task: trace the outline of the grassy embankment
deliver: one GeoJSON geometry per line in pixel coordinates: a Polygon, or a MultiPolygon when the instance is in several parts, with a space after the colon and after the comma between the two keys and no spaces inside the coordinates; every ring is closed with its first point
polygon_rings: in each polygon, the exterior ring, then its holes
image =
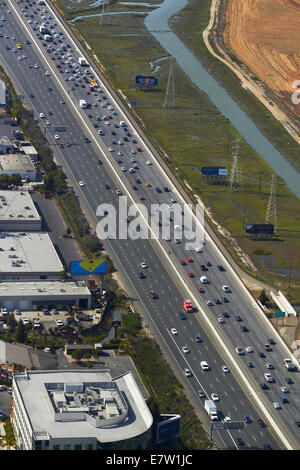
{"type": "MultiPolygon", "coordinates": [[[[175,65],[176,95],[177,93],[176,110],[164,110],[163,105],[169,69],[168,60],[159,62],[160,68],[156,74],[159,80],[159,91],[155,93],[143,93],[136,91],[134,83],[135,74],[151,74],[149,62],[166,56],[166,52],[146,30],[143,23],[143,15],[111,15],[110,26],[99,27],[99,17],[86,18],[76,22],[73,27],[89,45],[104,66],[106,75],[116,88],[121,89],[128,101],[137,101],[136,113],[145,125],[146,131],[169,157],[168,162],[174,173],[178,178],[186,181],[212,211],[215,219],[235,237],[244,251],[248,253],[259,269],[259,274],[248,271],[266,282],[287,290],[295,300],[300,300],[295,285],[288,289],[288,280],[270,272],[261,262],[263,258],[271,260],[272,269],[276,268],[289,270],[292,262],[292,274],[297,269],[300,259],[299,221],[296,216],[300,211],[300,201],[289,192],[281,179],[277,180],[277,203],[279,240],[269,242],[249,241],[244,235],[244,224],[250,221],[260,223],[264,222],[269,195],[272,170],[249,146],[245,141],[241,141],[241,154],[244,190],[231,193],[223,186],[214,186],[203,183],[200,173],[194,170],[191,166],[218,165],[231,166],[233,141],[238,135],[234,128],[215,108],[204,93],[194,86],[179,67],[175,65]]],[[[242,89],[233,73],[209,55],[202,40],[202,31],[209,21],[209,2],[204,1],[200,3],[193,1],[178,16],[183,20],[173,19],[172,25],[192,49],[197,49],[197,53],[211,73],[222,81],[232,94],[237,93],[239,99],[251,116],[257,118],[259,126],[285,156],[287,152],[295,157],[299,147],[280,125],[250,93],[242,89]]],[[[81,14],[102,13],[100,8],[85,10],[77,5],[71,9],[66,8],[67,3],[59,1],[59,5],[69,20],[81,14]]],[[[231,242],[222,239],[230,252],[235,255],[231,242]]],[[[117,9],[124,11],[123,6],[112,3],[110,10],[117,9]]]]}

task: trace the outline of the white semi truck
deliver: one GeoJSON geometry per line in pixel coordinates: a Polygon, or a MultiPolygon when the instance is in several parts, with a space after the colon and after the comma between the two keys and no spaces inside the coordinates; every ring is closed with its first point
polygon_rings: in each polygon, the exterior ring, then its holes
{"type": "Polygon", "coordinates": [[[205,400],[204,407],[205,405],[205,410],[206,410],[211,419],[211,420],[215,421],[219,419],[217,408],[215,404],[212,400],[205,400]]]}

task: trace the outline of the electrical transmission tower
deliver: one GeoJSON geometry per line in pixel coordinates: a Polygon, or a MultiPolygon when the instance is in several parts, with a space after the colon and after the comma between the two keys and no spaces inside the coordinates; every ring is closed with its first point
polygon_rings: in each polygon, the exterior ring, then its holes
{"type": "Polygon", "coordinates": [[[276,193],[276,174],[272,174],[271,190],[265,219],[265,224],[273,224],[274,226],[274,232],[276,235],[277,229],[277,214],[276,193]]]}
{"type": "Polygon", "coordinates": [[[242,176],[240,166],[240,139],[236,139],[234,147],[232,163],[230,181],[229,188],[229,192],[236,191],[238,187],[242,187],[242,176]]]}
{"type": "Polygon", "coordinates": [[[109,0],[103,0],[102,3],[102,11],[100,19],[100,25],[103,26],[109,26],[110,24],[109,5],[109,0]]]}
{"type": "Polygon", "coordinates": [[[169,73],[166,90],[164,104],[163,102],[163,107],[166,109],[175,109],[176,107],[176,102],[175,83],[173,65],[174,60],[173,57],[170,57],[170,66],[169,73]]]}

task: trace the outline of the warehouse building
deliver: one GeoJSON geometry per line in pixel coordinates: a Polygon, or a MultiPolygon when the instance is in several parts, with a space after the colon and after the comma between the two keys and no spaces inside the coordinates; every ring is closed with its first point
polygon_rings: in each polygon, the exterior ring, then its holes
{"type": "Polygon", "coordinates": [[[22,232],[5,232],[0,232],[0,278],[3,280],[27,280],[48,279],[59,280],[63,270],[63,266],[48,234],[46,233],[22,232]]]}
{"type": "Polygon", "coordinates": [[[38,371],[30,371],[20,374],[15,374],[13,378],[12,394],[13,398],[13,418],[12,422],[18,450],[76,450],[125,449],[132,450],[145,449],[150,443],[153,419],[148,407],[130,371],[113,379],[108,370],[74,370],[38,371]]]}
{"type": "Polygon", "coordinates": [[[7,174],[10,176],[16,174],[20,175],[23,180],[34,181],[36,180],[36,169],[32,161],[28,155],[20,154],[11,154],[7,155],[0,155],[0,174],[7,174]]]}
{"type": "Polygon", "coordinates": [[[28,191],[21,190],[14,191],[4,190],[0,190],[0,231],[41,231],[42,220],[36,208],[28,191]]]}
{"type": "Polygon", "coordinates": [[[91,294],[85,282],[80,280],[72,281],[51,281],[40,280],[36,281],[24,281],[26,282],[4,281],[0,282],[0,305],[10,311],[17,309],[23,311],[33,311],[40,310],[46,305],[50,308],[56,308],[62,310],[66,310],[68,306],[76,306],[82,309],[90,309],[91,305],[91,294]]]}

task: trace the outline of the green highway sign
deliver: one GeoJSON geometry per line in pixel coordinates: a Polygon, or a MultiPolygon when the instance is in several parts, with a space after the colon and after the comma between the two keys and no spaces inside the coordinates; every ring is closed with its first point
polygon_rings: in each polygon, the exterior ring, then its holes
{"type": "Polygon", "coordinates": [[[286,313],[284,312],[279,312],[281,311],[277,312],[276,311],[275,316],[276,318],[285,317],[286,313]]]}

